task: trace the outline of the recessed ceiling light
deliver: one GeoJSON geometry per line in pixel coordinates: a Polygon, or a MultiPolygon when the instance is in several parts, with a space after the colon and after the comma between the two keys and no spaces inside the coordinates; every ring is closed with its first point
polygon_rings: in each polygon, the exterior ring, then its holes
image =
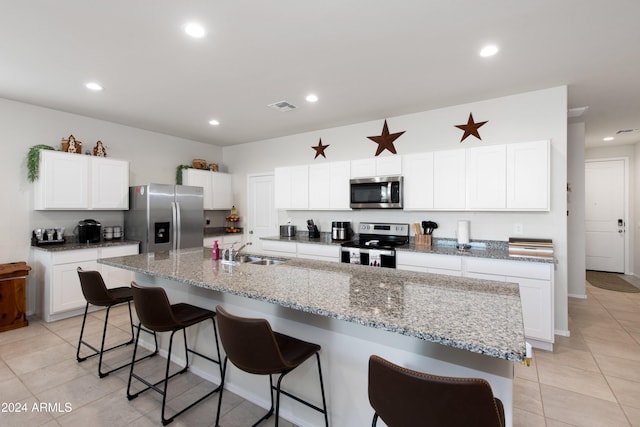
{"type": "Polygon", "coordinates": [[[186,24],[184,28],[184,31],[190,36],[196,38],[201,38],[205,36],[206,32],[203,26],[199,24],[194,22],[189,22],[191,23],[186,24]]]}
{"type": "Polygon", "coordinates": [[[614,137],[609,136],[609,137],[602,138],[604,139],[602,140],[608,142],[614,140],[614,137]]]}
{"type": "Polygon", "coordinates": [[[95,91],[99,91],[103,90],[103,87],[99,84],[95,82],[88,82],[90,83],[86,83],[85,87],[91,90],[95,91]]]}
{"type": "Polygon", "coordinates": [[[217,126],[221,123],[217,120],[213,119],[209,121],[209,124],[213,126],[217,126]]]}
{"type": "Polygon", "coordinates": [[[317,95],[313,94],[309,94],[308,96],[307,94],[306,101],[312,103],[319,101],[317,95]]]}
{"type": "Polygon", "coordinates": [[[484,47],[483,47],[480,52],[480,56],[485,57],[489,57],[495,55],[499,50],[497,46],[493,45],[488,45],[484,47]]]}

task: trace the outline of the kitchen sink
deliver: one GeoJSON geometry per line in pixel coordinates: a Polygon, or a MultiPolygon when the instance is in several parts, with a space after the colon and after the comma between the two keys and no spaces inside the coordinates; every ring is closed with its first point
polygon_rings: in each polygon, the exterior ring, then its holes
{"type": "Polygon", "coordinates": [[[242,264],[246,263],[258,265],[274,265],[279,264],[287,260],[281,259],[263,256],[253,255],[243,255],[235,259],[236,263],[242,264]]]}
{"type": "Polygon", "coordinates": [[[268,258],[263,258],[265,259],[262,259],[250,262],[251,264],[262,265],[272,265],[279,264],[285,261],[281,260],[268,258]]]}

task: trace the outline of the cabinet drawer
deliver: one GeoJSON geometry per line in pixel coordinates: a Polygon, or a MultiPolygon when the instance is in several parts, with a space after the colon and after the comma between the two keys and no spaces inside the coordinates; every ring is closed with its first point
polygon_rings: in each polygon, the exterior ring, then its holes
{"type": "Polygon", "coordinates": [[[461,257],[447,255],[429,254],[414,252],[397,251],[396,254],[397,264],[403,265],[425,267],[430,268],[462,271],[462,264],[461,257]]]}
{"type": "Polygon", "coordinates": [[[135,255],[139,253],[138,244],[132,245],[127,245],[112,247],[100,248],[100,258],[106,258],[122,256],[135,255]]]}
{"type": "Polygon", "coordinates": [[[469,258],[465,260],[465,271],[470,272],[508,276],[519,277],[543,280],[551,280],[552,269],[551,264],[528,262],[497,260],[493,260],[474,258],[469,258]]]}
{"type": "Polygon", "coordinates": [[[300,244],[298,244],[298,255],[311,255],[315,256],[328,257],[332,258],[337,261],[339,257],[339,247],[331,245],[300,244]]]}
{"type": "Polygon", "coordinates": [[[297,244],[293,242],[284,242],[280,241],[264,240],[262,243],[262,249],[265,251],[277,252],[291,254],[296,254],[296,248],[297,244]]]}
{"type": "Polygon", "coordinates": [[[56,265],[59,264],[76,263],[88,261],[95,261],[98,257],[98,248],[94,249],[85,249],[75,250],[56,252],[52,254],[52,264],[56,265]]]}

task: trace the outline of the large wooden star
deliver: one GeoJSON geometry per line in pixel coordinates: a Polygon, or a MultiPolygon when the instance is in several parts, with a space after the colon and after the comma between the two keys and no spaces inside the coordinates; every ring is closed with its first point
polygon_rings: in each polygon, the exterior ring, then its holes
{"type": "Polygon", "coordinates": [[[325,158],[326,158],[326,156],[324,152],[325,149],[330,146],[330,144],[326,145],[322,145],[322,142],[320,138],[318,145],[319,146],[314,146],[310,147],[313,148],[316,152],[314,159],[321,155],[325,158]]]}
{"type": "Polygon", "coordinates": [[[480,127],[487,123],[487,121],[479,122],[475,123],[471,112],[469,118],[467,124],[461,125],[456,125],[454,126],[464,131],[464,133],[460,142],[461,144],[467,137],[472,135],[481,140],[478,130],[480,127]]]}
{"type": "Polygon", "coordinates": [[[393,154],[397,154],[393,142],[402,135],[405,131],[389,134],[388,126],[386,120],[384,122],[382,133],[380,136],[368,136],[367,138],[377,143],[378,147],[375,156],[377,156],[386,149],[393,153],[393,154]]]}

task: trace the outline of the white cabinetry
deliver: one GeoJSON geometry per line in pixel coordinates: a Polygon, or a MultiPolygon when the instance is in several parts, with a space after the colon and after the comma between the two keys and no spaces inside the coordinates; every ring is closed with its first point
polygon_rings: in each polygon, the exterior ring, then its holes
{"type": "Polygon", "coordinates": [[[350,162],[346,161],[334,162],[310,165],[308,178],[309,188],[309,209],[322,210],[333,210],[350,209],[350,189],[349,185],[350,171],[350,162]]]}
{"type": "Polygon", "coordinates": [[[432,209],[434,205],[434,174],[433,163],[434,153],[430,152],[415,154],[405,155],[403,159],[404,193],[404,210],[421,209],[432,209]]]}
{"type": "Polygon", "coordinates": [[[138,244],[119,246],[61,251],[49,251],[33,249],[31,258],[34,265],[36,286],[38,298],[38,311],[46,322],[58,320],[83,313],[86,302],[81,289],[77,271],[77,266],[87,270],[95,270],[100,271],[108,288],[123,286],[129,286],[134,277],[133,272],[98,264],[96,259],[138,254],[138,244]]]}
{"type": "Polygon", "coordinates": [[[549,185],[550,169],[550,144],[548,140],[507,145],[507,166],[506,173],[507,177],[506,196],[507,209],[514,210],[540,210],[545,211],[550,209],[549,185]]]}
{"type": "Polygon", "coordinates": [[[405,251],[396,251],[396,268],[400,269],[421,272],[425,272],[453,276],[462,276],[462,262],[461,257],[455,256],[422,253],[405,251]]]}
{"type": "Polygon", "coordinates": [[[267,240],[262,240],[262,250],[268,253],[279,256],[292,257],[296,257],[297,249],[297,244],[294,242],[281,241],[267,240]]]}
{"type": "Polygon", "coordinates": [[[554,316],[553,287],[554,279],[553,264],[545,263],[526,262],[503,260],[496,260],[476,258],[465,259],[464,276],[483,279],[511,282],[519,284],[525,332],[526,337],[535,341],[531,343],[536,346],[551,350],[554,340],[554,316]]]}
{"type": "Polygon", "coordinates": [[[219,248],[225,248],[235,244],[236,250],[243,241],[243,235],[240,233],[230,233],[228,234],[213,236],[205,237],[203,240],[203,246],[207,248],[213,248],[214,243],[217,239],[219,248]]]}
{"type": "Polygon", "coordinates": [[[309,165],[283,167],[275,168],[274,177],[275,205],[275,209],[308,209],[309,203],[309,165]]]}
{"type": "Polygon", "coordinates": [[[62,210],[83,210],[88,209],[111,210],[128,210],[129,163],[125,161],[47,150],[42,150],[40,154],[40,169],[39,178],[34,185],[34,209],[39,210],[57,209],[62,210]]]}
{"type": "Polygon", "coordinates": [[[465,188],[466,190],[466,157],[465,150],[448,150],[442,151],[434,152],[434,175],[433,179],[434,189],[434,209],[453,210],[461,210],[465,209],[466,203],[465,188]]]}
{"type": "Polygon", "coordinates": [[[472,210],[483,210],[504,209],[506,206],[506,145],[494,145],[472,148],[466,150],[466,208],[472,210]]]}
{"type": "Polygon", "coordinates": [[[385,176],[402,175],[402,157],[394,154],[393,156],[377,157],[355,160],[351,161],[351,178],[356,178],[378,176],[385,176]]]}
{"type": "Polygon", "coordinates": [[[218,210],[231,209],[233,205],[232,189],[231,184],[231,175],[226,173],[208,171],[189,168],[183,170],[183,184],[185,185],[202,187],[204,199],[204,210],[218,210]]]}

